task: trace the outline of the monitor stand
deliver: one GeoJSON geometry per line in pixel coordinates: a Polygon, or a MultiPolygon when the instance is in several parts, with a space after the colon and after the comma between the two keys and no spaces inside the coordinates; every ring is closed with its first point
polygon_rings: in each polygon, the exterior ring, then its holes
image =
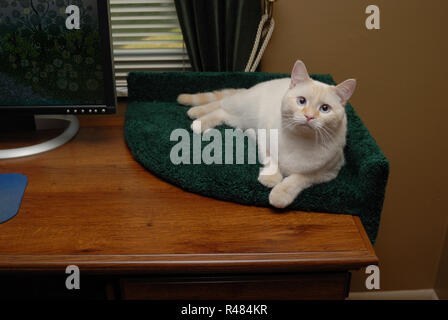
{"type": "Polygon", "coordinates": [[[9,159],[30,156],[52,150],[70,141],[77,133],[79,129],[79,121],[74,115],[38,115],[34,116],[17,118],[14,119],[20,121],[13,121],[13,119],[3,118],[3,127],[1,123],[2,129],[7,125],[14,128],[15,130],[19,130],[23,127],[28,128],[29,131],[30,125],[33,129],[40,130],[64,128],[66,129],[58,136],[50,140],[34,145],[25,147],[10,149],[0,149],[0,159],[9,159]]]}

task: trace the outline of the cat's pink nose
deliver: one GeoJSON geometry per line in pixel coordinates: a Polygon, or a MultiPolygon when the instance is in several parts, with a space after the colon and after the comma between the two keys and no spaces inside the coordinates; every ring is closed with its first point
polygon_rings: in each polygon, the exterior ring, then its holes
{"type": "Polygon", "coordinates": [[[313,118],[314,120],[314,117],[309,115],[305,115],[305,117],[307,120],[308,121],[312,120],[313,118]]]}

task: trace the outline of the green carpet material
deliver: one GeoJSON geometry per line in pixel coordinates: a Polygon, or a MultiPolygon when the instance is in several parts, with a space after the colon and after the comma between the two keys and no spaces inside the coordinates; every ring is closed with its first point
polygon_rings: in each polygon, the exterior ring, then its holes
{"type": "MultiPolygon", "coordinates": [[[[193,134],[190,129],[191,122],[186,113],[189,108],[177,104],[176,99],[179,93],[195,93],[227,88],[248,88],[260,82],[276,78],[289,77],[285,74],[232,72],[228,73],[190,72],[131,72],[128,77],[129,102],[126,114],[124,133],[126,142],[135,159],[149,171],[162,179],[187,191],[218,199],[254,206],[270,207],[268,199],[270,189],[261,185],[257,180],[260,164],[229,165],[219,164],[184,164],[174,165],[170,159],[171,148],[179,142],[170,140],[171,133],[174,129],[181,128],[187,129],[193,146],[193,134]]],[[[350,104],[346,104],[348,120],[347,145],[345,149],[346,164],[341,170],[337,178],[330,182],[314,186],[304,190],[286,210],[291,210],[350,214],[359,216],[372,243],[376,240],[389,170],[389,163],[350,104]]],[[[312,75],[314,79],[330,84],[335,84],[330,75],[312,75]]],[[[226,126],[219,126],[223,138],[226,126]]],[[[190,154],[192,160],[195,152],[191,145],[190,154]]],[[[202,148],[211,143],[202,141],[202,148]]],[[[221,154],[225,155],[224,140],[221,154]]]]}

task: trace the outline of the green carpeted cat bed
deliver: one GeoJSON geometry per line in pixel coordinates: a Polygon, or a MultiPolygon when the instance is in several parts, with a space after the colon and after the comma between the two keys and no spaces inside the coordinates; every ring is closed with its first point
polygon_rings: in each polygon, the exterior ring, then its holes
{"type": "MultiPolygon", "coordinates": [[[[254,206],[270,207],[268,199],[270,189],[262,185],[257,180],[260,164],[193,164],[194,153],[202,149],[193,148],[193,134],[190,129],[191,122],[186,113],[189,108],[177,104],[176,99],[180,93],[194,93],[229,88],[248,88],[259,82],[289,76],[284,74],[258,73],[238,73],[172,72],[156,73],[132,72],[128,77],[129,102],[126,114],[124,133],[127,144],[135,159],[153,174],[187,191],[218,199],[254,206]],[[178,128],[188,129],[191,145],[190,152],[191,164],[173,164],[170,158],[171,149],[177,144],[179,140],[169,141],[172,131],[178,128]]],[[[352,214],[360,217],[370,239],[374,242],[377,234],[389,170],[389,163],[352,107],[348,103],[346,107],[348,119],[347,145],[345,149],[346,163],[335,180],[305,189],[287,209],[305,211],[352,214]]],[[[330,75],[313,75],[314,79],[330,84],[335,84],[330,75]]],[[[224,138],[225,125],[219,128],[224,138]]],[[[202,142],[202,148],[211,142],[202,142]]],[[[223,140],[223,156],[225,147],[223,140]]]]}

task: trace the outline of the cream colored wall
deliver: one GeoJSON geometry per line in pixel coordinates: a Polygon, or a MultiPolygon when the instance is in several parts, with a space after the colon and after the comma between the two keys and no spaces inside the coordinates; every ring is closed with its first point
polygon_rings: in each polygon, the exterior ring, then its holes
{"type": "Polygon", "coordinates": [[[445,229],[445,237],[444,246],[441,255],[438,271],[435,287],[437,295],[438,295],[439,299],[448,300],[448,222],[445,229]]]}
{"type": "MultiPolygon", "coordinates": [[[[316,0],[312,1],[280,0],[275,3],[274,13],[276,28],[262,62],[262,71],[273,72],[289,72],[296,59],[303,59],[311,73],[331,73],[337,82],[353,76],[358,80],[358,86],[351,102],[390,161],[391,169],[379,234],[375,248],[380,260],[381,280],[381,289],[394,290],[433,288],[435,282],[442,246],[447,207],[446,187],[448,159],[447,145],[448,109],[447,63],[448,1],[440,0],[349,0],[316,0]],[[366,30],[364,22],[366,17],[365,8],[370,4],[379,5],[381,12],[381,30],[366,30]]],[[[365,275],[358,271],[353,277],[352,286],[353,291],[363,290],[365,275]]]]}

